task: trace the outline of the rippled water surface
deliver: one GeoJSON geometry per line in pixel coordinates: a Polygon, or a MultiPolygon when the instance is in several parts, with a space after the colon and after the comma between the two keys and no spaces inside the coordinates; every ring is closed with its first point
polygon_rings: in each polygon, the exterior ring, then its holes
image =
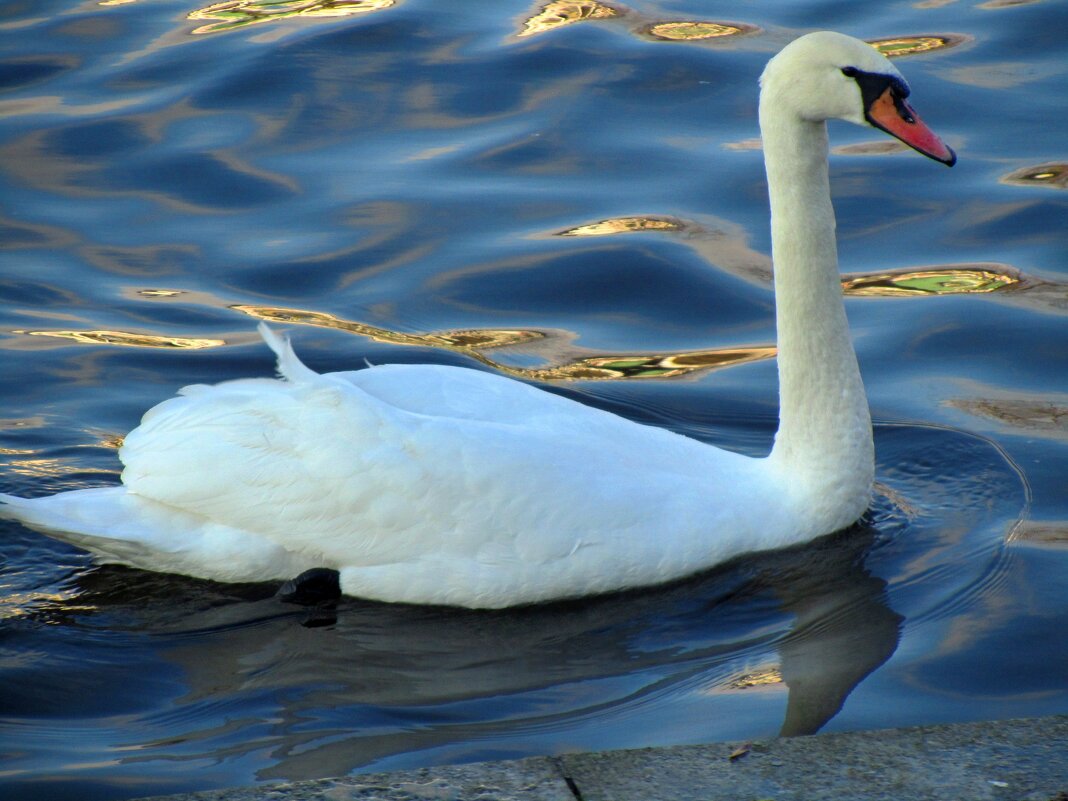
{"type": "Polygon", "coordinates": [[[242,0],[198,8],[197,0],[8,0],[0,5],[0,370],[0,491],[31,495],[118,482],[117,444],[144,410],[185,384],[272,373],[270,354],[253,332],[257,319],[277,320],[317,370],[422,360],[505,372],[615,412],[751,454],[766,452],[775,427],[776,391],[766,194],[756,121],[756,79],[768,57],[800,32],[827,27],[879,42],[912,82],[914,105],[961,156],[953,171],[903,150],[873,131],[833,124],[832,173],[846,301],[877,427],[879,497],[863,525],[801,548],[747,558],[669,588],[495,614],[345,602],[331,615],[276,602],[272,586],[228,586],[92,564],[85,554],[11,523],[0,527],[0,788],[7,799],[104,799],[501,757],[1068,712],[1068,213],[1066,3],[955,0],[882,3],[553,3],[404,0],[242,0]]]}

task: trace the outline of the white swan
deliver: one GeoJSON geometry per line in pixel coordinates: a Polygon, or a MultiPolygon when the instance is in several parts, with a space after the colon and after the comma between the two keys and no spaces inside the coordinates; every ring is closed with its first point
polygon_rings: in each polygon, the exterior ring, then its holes
{"type": "Polygon", "coordinates": [[[224,581],[284,579],[316,566],[338,570],[344,594],[388,601],[496,608],[650,585],[695,573],[741,553],[798,543],[849,526],[867,509],[873,477],[873,447],[869,413],[841,299],[827,161],[827,118],[882,128],[922,153],[952,166],[956,157],[906,105],[907,85],[895,67],[871,46],[841,34],[822,32],[799,37],[770,61],[761,79],[760,119],[770,195],[777,309],[781,419],[771,454],[753,459],[606,413],[495,374],[447,366],[388,366],[319,375],[302,364],[286,344],[261,324],[261,334],[278,356],[279,379],[249,379],[189,387],[149,411],[121,448],[123,486],[73,491],[35,500],[0,495],[0,514],[93,552],[100,560],[224,581]]]}

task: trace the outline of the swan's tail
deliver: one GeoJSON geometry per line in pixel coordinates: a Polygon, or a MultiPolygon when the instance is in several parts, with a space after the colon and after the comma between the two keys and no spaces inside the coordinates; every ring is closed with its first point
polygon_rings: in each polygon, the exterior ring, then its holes
{"type": "Polygon", "coordinates": [[[46,497],[29,499],[0,493],[0,519],[15,520],[30,528],[89,551],[105,562],[136,563],[138,555],[145,551],[145,546],[132,531],[123,531],[124,526],[112,526],[120,511],[126,491],[124,487],[112,487],[69,491],[46,497]]]}
{"type": "Polygon", "coordinates": [[[261,321],[257,328],[261,336],[277,357],[278,362],[277,367],[279,375],[283,378],[294,383],[308,382],[320,375],[302,363],[295,353],[288,339],[278,336],[266,323],[261,321]]]}
{"type": "Polygon", "coordinates": [[[209,521],[203,518],[130,493],[124,486],[69,491],[46,497],[30,499],[0,494],[0,519],[14,519],[28,527],[90,552],[102,563],[118,563],[148,570],[177,573],[220,581],[260,581],[291,577],[317,564],[267,539],[209,521]]]}

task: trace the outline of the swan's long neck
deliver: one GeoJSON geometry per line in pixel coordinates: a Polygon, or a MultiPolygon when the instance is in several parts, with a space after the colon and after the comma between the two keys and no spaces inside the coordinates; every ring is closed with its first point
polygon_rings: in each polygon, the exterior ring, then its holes
{"type": "Polygon", "coordinates": [[[760,116],[770,198],[780,386],[780,425],[769,461],[781,471],[792,496],[801,502],[803,514],[812,516],[812,527],[830,531],[849,525],[867,508],[873,476],[873,450],[869,410],[847,324],[838,271],[834,215],[829,190],[827,131],[824,122],[809,122],[762,101],[760,116]]]}

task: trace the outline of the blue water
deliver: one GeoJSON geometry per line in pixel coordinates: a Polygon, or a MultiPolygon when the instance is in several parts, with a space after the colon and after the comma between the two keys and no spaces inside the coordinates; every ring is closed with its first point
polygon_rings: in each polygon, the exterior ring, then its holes
{"type": "Polygon", "coordinates": [[[272,373],[270,354],[253,333],[257,318],[278,319],[310,366],[323,370],[425,360],[501,371],[630,417],[753,454],[766,451],[775,427],[776,399],[766,197],[756,123],[756,79],[768,57],[800,32],[829,27],[867,39],[941,35],[949,46],[899,57],[918,111],[960,154],[952,171],[909,152],[877,150],[878,133],[834,124],[832,171],[847,306],[876,424],[879,494],[863,525],[805,547],[741,560],[673,587],[512,612],[476,613],[345,601],[332,615],[278,603],[272,586],[229,586],[92,564],[85,554],[10,523],[0,527],[0,787],[10,799],[105,799],[493,758],[1068,712],[1068,192],[1066,3],[972,2],[613,3],[616,14],[517,37],[540,7],[518,2],[332,2],[347,17],[280,16],[315,3],[243,2],[244,11],[192,20],[197,1],[8,0],[0,10],[0,492],[32,495],[117,482],[116,444],[146,409],[185,384],[272,373]],[[695,20],[745,25],[746,34],[688,41],[657,40],[650,25],[695,20]],[[588,236],[559,234],[621,217],[646,230],[588,236]]]}

